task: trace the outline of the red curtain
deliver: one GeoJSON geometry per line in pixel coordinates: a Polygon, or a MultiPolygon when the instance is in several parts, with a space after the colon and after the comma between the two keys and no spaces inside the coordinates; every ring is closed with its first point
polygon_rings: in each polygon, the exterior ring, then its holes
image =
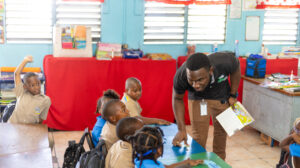
{"type": "Polygon", "coordinates": [[[165,3],[170,4],[178,4],[189,5],[193,4],[202,5],[210,5],[227,4],[231,4],[231,0],[145,0],[148,1],[152,1],[165,3]]]}
{"type": "Polygon", "coordinates": [[[194,0],[194,4],[199,5],[212,5],[227,4],[231,4],[231,0],[194,0]]]}
{"type": "Polygon", "coordinates": [[[62,0],[65,1],[75,1],[88,2],[102,2],[103,4],[104,0],[62,0]]]}
{"type": "Polygon", "coordinates": [[[256,8],[258,9],[273,8],[300,8],[300,0],[257,0],[257,4],[256,8]]]}

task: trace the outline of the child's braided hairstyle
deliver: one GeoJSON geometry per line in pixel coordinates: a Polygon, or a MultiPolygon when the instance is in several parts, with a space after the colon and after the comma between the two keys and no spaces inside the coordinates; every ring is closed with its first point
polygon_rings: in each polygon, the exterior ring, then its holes
{"type": "MultiPolygon", "coordinates": [[[[129,139],[132,145],[133,149],[133,161],[136,159],[140,160],[140,164],[139,167],[141,167],[143,160],[148,159],[152,160],[157,164],[158,164],[157,159],[156,161],[155,155],[158,149],[161,148],[163,149],[163,137],[164,135],[162,130],[158,127],[148,127],[146,126],[139,130],[132,136],[129,139]]],[[[163,155],[163,150],[162,153],[163,155]]]]}

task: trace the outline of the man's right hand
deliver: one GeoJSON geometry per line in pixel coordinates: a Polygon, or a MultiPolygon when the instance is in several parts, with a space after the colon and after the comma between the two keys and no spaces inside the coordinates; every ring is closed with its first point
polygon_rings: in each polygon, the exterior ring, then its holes
{"type": "Polygon", "coordinates": [[[27,62],[33,62],[33,58],[30,54],[29,56],[24,57],[24,60],[27,62]]]}
{"type": "Polygon", "coordinates": [[[176,135],[173,140],[172,144],[174,145],[172,146],[176,146],[181,147],[181,142],[184,141],[185,145],[189,145],[187,143],[187,133],[184,131],[178,131],[176,135]]]}

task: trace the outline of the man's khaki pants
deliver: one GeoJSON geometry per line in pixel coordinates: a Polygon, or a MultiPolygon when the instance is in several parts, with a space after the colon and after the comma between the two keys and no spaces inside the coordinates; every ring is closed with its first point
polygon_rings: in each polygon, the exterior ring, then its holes
{"type": "Polygon", "coordinates": [[[213,149],[213,152],[217,154],[218,156],[224,160],[225,160],[226,155],[225,151],[226,149],[226,145],[227,135],[225,131],[220,124],[216,119],[216,116],[221,113],[230,106],[226,103],[222,104],[219,100],[205,100],[207,103],[207,115],[201,115],[200,108],[200,102],[203,100],[188,100],[189,115],[190,117],[192,129],[192,136],[202,147],[206,148],[206,141],[207,141],[209,125],[210,117],[212,115],[213,122],[214,128],[213,149]]]}

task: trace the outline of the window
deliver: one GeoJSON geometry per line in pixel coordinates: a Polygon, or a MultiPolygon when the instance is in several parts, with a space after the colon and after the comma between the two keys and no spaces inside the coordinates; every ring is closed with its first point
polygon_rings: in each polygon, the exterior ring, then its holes
{"type": "Polygon", "coordinates": [[[187,39],[187,43],[206,44],[215,44],[213,43],[223,44],[225,41],[226,19],[226,15],[227,11],[226,9],[226,5],[189,5],[188,10],[188,20],[187,39]]]}
{"type": "Polygon", "coordinates": [[[65,1],[57,0],[56,5],[56,25],[62,26],[77,25],[82,25],[91,27],[92,35],[92,41],[95,43],[99,41],[100,41],[101,25],[101,2],[97,1],[93,2],[94,1],[87,2],[89,1],[65,1]]]}
{"type": "Polygon", "coordinates": [[[52,0],[6,0],[6,32],[7,32],[6,37],[7,43],[52,43],[52,0]]]}
{"type": "Polygon", "coordinates": [[[147,44],[183,44],[184,40],[184,24],[185,5],[177,5],[152,2],[147,1],[145,4],[144,30],[144,43],[147,44]]]}
{"type": "Polygon", "coordinates": [[[296,45],[298,28],[298,16],[299,10],[297,9],[287,9],[281,10],[267,9],[265,13],[264,21],[263,38],[263,44],[271,44],[280,45],[284,44],[291,45],[296,45]]]}
{"type": "Polygon", "coordinates": [[[153,2],[146,1],[145,6],[144,29],[144,44],[180,44],[189,43],[208,44],[212,44],[216,43],[220,44],[224,43],[225,39],[227,5],[191,5],[187,6],[183,5],[168,4],[153,2]]]}

